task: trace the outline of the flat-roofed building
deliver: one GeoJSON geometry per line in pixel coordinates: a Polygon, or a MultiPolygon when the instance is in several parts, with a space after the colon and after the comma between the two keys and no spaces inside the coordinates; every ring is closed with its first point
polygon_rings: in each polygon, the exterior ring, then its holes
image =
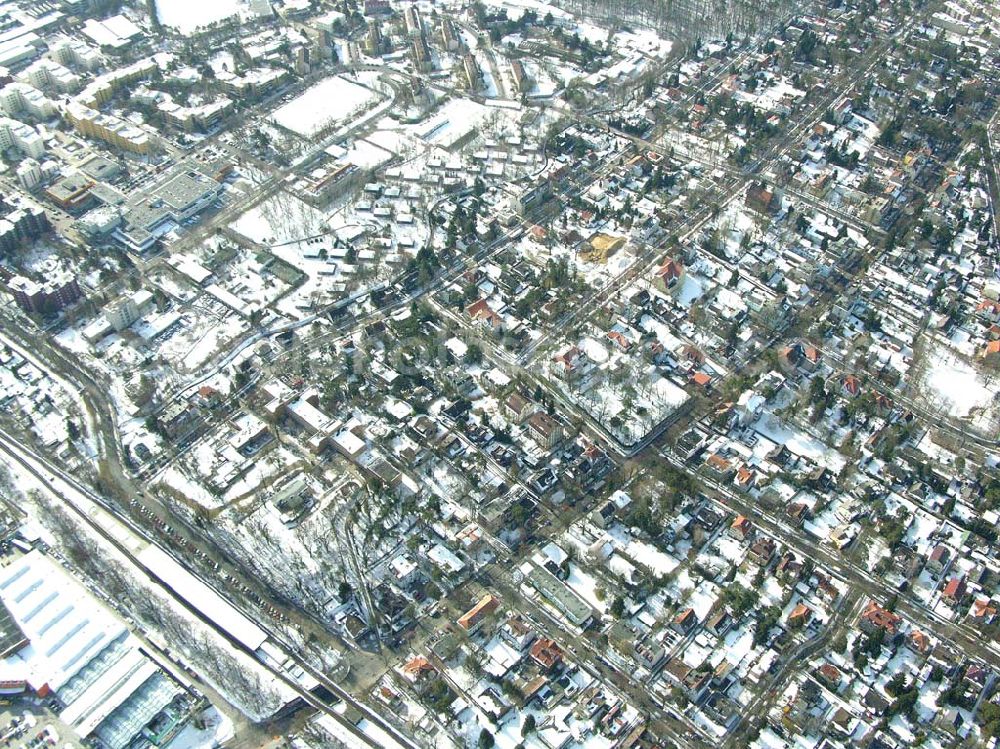
{"type": "Polygon", "coordinates": [[[122,223],[115,229],[114,237],[131,250],[142,253],[150,249],[155,242],[181,222],[191,218],[207,208],[220,197],[222,189],[221,184],[205,174],[202,165],[185,162],[172,169],[157,185],[139,195],[132,196],[121,209],[122,223]]]}
{"type": "Polygon", "coordinates": [[[150,154],[158,148],[158,141],[149,132],[113,115],[101,113],[78,102],[73,102],[65,108],[64,114],[68,122],[83,136],[99,140],[122,150],[142,154],[150,154]]]}
{"type": "Polygon", "coordinates": [[[64,275],[56,275],[39,282],[20,276],[15,276],[8,281],[8,287],[16,302],[24,311],[38,313],[56,312],[68,306],[82,297],[82,292],[75,277],[64,275]]]}
{"type": "Polygon", "coordinates": [[[89,207],[94,199],[90,192],[95,183],[93,179],[80,172],[74,172],[63,177],[45,189],[44,193],[51,201],[67,212],[79,212],[89,207]]]}
{"type": "Polygon", "coordinates": [[[0,683],[7,693],[28,692],[54,699],[62,721],[73,728],[81,739],[92,741],[108,749],[125,749],[137,741],[145,741],[153,726],[172,726],[163,738],[168,740],[182,728],[195,699],[145,655],[127,628],[52,560],[36,550],[16,559],[0,571],[0,599],[20,634],[11,637],[12,649],[0,661],[0,683]],[[22,637],[28,644],[19,644],[22,637]]]}
{"type": "Polygon", "coordinates": [[[44,140],[41,135],[34,127],[6,117],[0,117],[0,150],[15,148],[26,156],[34,158],[41,158],[45,152],[44,140]]]}
{"type": "Polygon", "coordinates": [[[585,630],[593,621],[593,608],[577,594],[545,569],[529,564],[530,570],[526,573],[525,582],[537,591],[545,601],[558,611],[565,620],[580,631],[585,630]]]}
{"type": "Polygon", "coordinates": [[[511,63],[512,78],[519,93],[525,93],[531,88],[531,82],[522,63],[514,59],[511,63]]]}

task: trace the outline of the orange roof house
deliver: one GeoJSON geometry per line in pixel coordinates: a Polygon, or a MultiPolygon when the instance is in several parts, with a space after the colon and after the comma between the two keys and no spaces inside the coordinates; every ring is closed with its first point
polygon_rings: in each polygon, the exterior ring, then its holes
{"type": "Polygon", "coordinates": [[[973,604],[971,611],[971,616],[976,619],[984,620],[988,622],[997,616],[997,608],[991,599],[976,599],[973,604]]]}
{"type": "Polygon", "coordinates": [[[472,320],[485,322],[492,328],[501,328],[504,320],[490,307],[486,300],[480,299],[470,305],[466,310],[472,320]]]}
{"type": "Polygon", "coordinates": [[[1000,316],[1000,302],[989,299],[983,299],[977,304],[976,311],[990,317],[995,317],[1000,316]]]}
{"type": "Polygon", "coordinates": [[[803,603],[798,603],[789,615],[787,620],[790,625],[794,625],[801,626],[807,624],[810,620],[813,613],[811,608],[803,603]]]}
{"type": "Polygon", "coordinates": [[[500,604],[499,599],[491,594],[486,594],[468,611],[457,620],[457,624],[467,631],[475,628],[484,618],[498,609],[500,604]]]}
{"type": "Polygon", "coordinates": [[[930,639],[926,634],[919,630],[914,630],[909,637],[909,641],[913,648],[919,653],[925,653],[930,649],[931,645],[930,639]]]}
{"type": "Polygon", "coordinates": [[[664,290],[669,289],[676,285],[682,278],[684,274],[684,267],[679,261],[668,258],[656,272],[654,280],[657,286],[664,290]]]}
{"type": "Polygon", "coordinates": [[[745,465],[741,465],[738,470],[735,479],[738,485],[745,488],[749,488],[755,483],[756,473],[745,465]]]}
{"type": "Polygon", "coordinates": [[[677,631],[684,633],[691,631],[698,623],[698,619],[695,610],[689,607],[685,609],[676,616],[672,624],[673,628],[677,631]]]}
{"type": "Polygon", "coordinates": [[[711,376],[703,372],[696,372],[691,376],[691,381],[696,385],[702,388],[708,387],[712,380],[711,376]]]}
{"type": "Polygon", "coordinates": [[[618,345],[618,347],[624,351],[628,350],[631,344],[631,343],[625,335],[619,331],[612,330],[607,333],[608,338],[618,345]]]}
{"type": "Polygon", "coordinates": [[[417,655],[413,657],[403,665],[403,673],[412,681],[417,681],[430,675],[436,672],[435,668],[432,666],[426,657],[417,655]]]}
{"type": "Polygon", "coordinates": [[[862,613],[860,624],[862,628],[869,632],[876,628],[881,629],[889,633],[895,633],[902,621],[901,617],[880,606],[874,601],[870,601],[862,613]]]}
{"type": "Polygon", "coordinates": [[[744,539],[753,531],[753,526],[750,520],[745,516],[740,513],[734,520],[730,527],[730,535],[733,535],[738,538],[744,539]]]}
{"type": "Polygon", "coordinates": [[[942,595],[943,598],[952,603],[956,603],[964,597],[966,590],[965,578],[957,577],[959,578],[951,578],[945,586],[942,595]]]}
{"type": "Polygon", "coordinates": [[[839,683],[842,677],[840,670],[834,665],[830,663],[825,663],[818,668],[818,670],[820,675],[828,684],[835,685],[839,683]]]}
{"type": "Polygon", "coordinates": [[[716,453],[712,453],[706,460],[706,463],[714,470],[719,473],[728,473],[732,468],[731,462],[722,456],[716,453]]]}
{"type": "Polygon", "coordinates": [[[529,651],[529,655],[539,666],[545,670],[550,670],[556,666],[561,660],[563,651],[555,641],[549,638],[539,638],[532,645],[529,651]]]}
{"type": "Polygon", "coordinates": [[[861,382],[855,375],[846,375],[842,382],[842,386],[845,393],[851,396],[856,396],[860,393],[861,387],[861,382]]]}

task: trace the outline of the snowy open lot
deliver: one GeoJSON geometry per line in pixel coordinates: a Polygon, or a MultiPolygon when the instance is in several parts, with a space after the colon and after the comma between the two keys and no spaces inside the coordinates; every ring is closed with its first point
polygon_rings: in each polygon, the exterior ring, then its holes
{"type": "Polygon", "coordinates": [[[296,198],[286,193],[281,193],[259,204],[239,217],[231,228],[257,243],[267,245],[293,242],[321,232],[325,219],[323,214],[296,198]]]}
{"type": "Polygon", "coordinates": [[[217,22],[237,14],[247,6],[240,0],[211,0],[207,2],[199,2],[199,0],[156,0],[156,12],[161,24],[172,27],[185,34],[212,23],[217,22]]]}
{"type": "Polygon", "coordinates": [[[338,124],[364,109],[377,98],[377,94],[370,89],[352,82],[340,76],[333,76],[316,84],[275,112],[273,118],[276,123],[304,137],[312,137],[327,128],[338,124]]]}
{"type": "Polygon", "coordinates": [[[965,419],[979,428],[987,428],[996,422],[998,411],[995,397],[997,390],[996,376],[977,368],[971,361],[942,345],[932,345],[929,350],[926,370],[923,375],[920,389],[929,407],[940,407],[954,417],[965,419]]]}

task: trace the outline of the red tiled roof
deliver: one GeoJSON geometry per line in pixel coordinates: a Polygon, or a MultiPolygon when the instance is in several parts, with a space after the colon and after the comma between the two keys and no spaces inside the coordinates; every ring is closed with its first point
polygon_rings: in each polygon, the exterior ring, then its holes
{"type": "Polygon", "coordinates": [[[712,378],[708,374],[701,372],[696,372],[692,377],[692,381],[697,385],[701,387],[705,387],[711,382],[712,378]]]}
{"type": "Polygon", "coordinates": [[[474,626],[485,616],[493,612],[500,606],[500,600],[491,594],[486,594],[477,603],[474,607],[460,617],[457,622],[462,628],[468,630],[474,626]]]}
{"type": "Polygon", "coordinates": [[[894,633],[902,619],[899,616],[883,608],[873,601],[871,601],[862,614],[861,618],[875,626],[894,633]]]}
{"type": "Polygon", "coordinates": [[[800,620],[808,622],[812,615],[812,609],[808,606],[799,602],[789,615],[788,620],[790,622],[800,620]]]}
{"type": "Polygon", "coordinates": [[[540,665],[546,668],[551,668],[562,659],[562,650],[556,642],[549,638],[538,638],[532,645],[529,651],[530,656],[540,665]]]}

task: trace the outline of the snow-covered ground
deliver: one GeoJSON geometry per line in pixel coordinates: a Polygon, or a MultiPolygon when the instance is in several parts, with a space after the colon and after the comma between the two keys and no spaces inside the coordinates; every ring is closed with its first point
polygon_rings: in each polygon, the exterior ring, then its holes
{"type": "Polygon", "coordinates": [[[325,216],[302,201],[287,193],[281,193],[263,202],[241,215],[231,228],[254,241],[265,245],[292,242],[321,233],[325,220],[325,216]]]}
{"type": "MultiPolygon", "coordinates": [[[[834,449],[824,445],[816,439],[783,423],[777,416],[767,413],[760,418],[754,426],[756,432],[777,445],[785,445],[787,449],[796,455],[808,457],[836,473],[840,472],[847,461],[834,449]]],[[[757,451],[762,452],[767,448],[760,447],[757,451]]]]}
{"type": "Polygon", "coordinates": [[[227,18],[237,14],[246,8],[245,3],[240,0],[210,0],[206,2],[199,0],[156,0],[156,12],[161,24],[175,28],[183,33],[190,33],[198,28],[227,18]]]}
{"type": "MultiPolygon", "coordinates": [[[[62,499],[57,501],[42,484],[26,471],[6,463],[36,517],[47,519],[54,516],[54,508],[63,502],[71,504],[102,526],[134,555],[129,557],[86,524],[77,525],[77,536],[88,540],[100,549],[102,557],[119,566],[123,574],[162,614],[163,629],[146,621],[144,636],[162,648],[169,648],[177,658],[196,667],[203,678],[231,704],[253,719],[263,720],[292,699],[295,693],[263,668],[259,662],[232,647],[218,632],[191,614],[181,601],[168,593],[152,574],[153,564],[163,571],[169,566],[184,583],[184,597],[192,606],[204,605],[203,613],[213,618],[217,615],[240,617],[250,628],[257,628],[210,587],[189,573],[161,549],[140,538],[110,513],[94,503],[92,499],[30,457],[28,463],[48,479],[62,499]],[[178,626],[190,637],[185,643],[177,640],[178,626]],[[199,590],[194,590],[192,581],[196,581],[199,590]],[[253,683],[253,693],[246,687],[253,683]]],[[[47,543],[65,553],[66,535],[53,535],[54,524],[40,529],[47,543]]]]}
{"type": "Polygon", "coordinates": [[[679,561],[673,557],[657,549],[650,544],[633,538],[624,526],[616,525],[611,528],[608,533],[615,543],[616,548],[633,561],[643,566],[653,574],[659,576],[666,576],[679,566],[679,561]]]}
{"type": "Polygon", "coordinates": [[[199,722],[202,727],[196,727],[194,722],[189,723],[167,746],[171,749],[207,749],[223,745],[235,736],[233,722],[226,716],[222,714],[213,706],[199,716],[199,722]]]}
{"type": "Polygon", "coordinates": [[[340,76],[333,76],[314,85],[300,95],[277,110],[273,116],[274,122],[304,137],[311,137],[331,126],[338,125],[365,108],[377,97],[376,93],[369,89],[340,76]]]}
{"type": "Polygon", "coordinates": [[[451,148],[462,140],[473,130],[484,128],[491,130],[496,127],[489,122],[510,119],[510,114],[506,110],[485,106],[470,99],[454,98],[445,103],[432,118],[418,126],[418,134],[426,143],[447,148],[451,148]]]}
{"type": "Polygon", "coordinates": [[[997,392],[996,384],[989,382],[991,378],[968,361],[942,345],[931,349],[921,390],[927,399],[929,407],[940,407],[952,417],[967,419],[976,426],[987,427],[995,421],[997,414],[997,407],[994,399],[997,392]]]}

